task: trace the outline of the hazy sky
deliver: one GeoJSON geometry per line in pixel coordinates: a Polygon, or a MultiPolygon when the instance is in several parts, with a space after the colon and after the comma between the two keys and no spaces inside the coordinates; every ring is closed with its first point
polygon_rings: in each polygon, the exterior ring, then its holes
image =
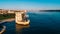
{"type": "Polygon", "coordinates": [[[60,9],[60,0],[0,0],[0,8],[3,9],[60,9]]]}

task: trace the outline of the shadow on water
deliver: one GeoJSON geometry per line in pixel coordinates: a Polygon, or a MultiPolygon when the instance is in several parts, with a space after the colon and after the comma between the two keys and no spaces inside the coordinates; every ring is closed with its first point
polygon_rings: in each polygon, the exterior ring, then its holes
{"type": "Polygon", "coordinates": [[[29,28],[29,25],[27,25],[25,26],[16,24],[16,34],[22,34],[22,30],[26,28],[29,28]]]}

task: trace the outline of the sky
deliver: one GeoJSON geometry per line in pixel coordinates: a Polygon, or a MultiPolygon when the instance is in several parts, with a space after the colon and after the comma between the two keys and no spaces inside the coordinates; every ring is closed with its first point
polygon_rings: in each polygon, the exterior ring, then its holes
{"type": "Polygon", "coordinates": [[[23,9],[30,10],[30,9],[37,10],[54,10],[58,9],[59,11],[60,7],[60,0],[0,0],[0,9],[20,9],[25,10],[23,9]]]}

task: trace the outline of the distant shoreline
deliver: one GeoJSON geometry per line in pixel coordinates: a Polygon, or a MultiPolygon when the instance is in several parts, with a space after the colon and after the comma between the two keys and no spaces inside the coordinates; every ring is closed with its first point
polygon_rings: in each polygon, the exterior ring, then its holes
{"type": "Polygon", "coordinates": [[[60,10],[39,10],[39,12],[60,12],[60,10]]]}

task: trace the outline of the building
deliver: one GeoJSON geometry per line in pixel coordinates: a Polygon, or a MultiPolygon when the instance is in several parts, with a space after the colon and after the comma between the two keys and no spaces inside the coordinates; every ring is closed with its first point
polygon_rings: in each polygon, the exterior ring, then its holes
{"type": "Polygon", "coordinates": [[[8,12],[8,10],[0,9],[0,14],[7,14],[8,12]]]}
{"type": "Polygon", "coordinates": [[[16,12],[13,10],[8,10],[8,13],[13,14],[16,12]]]}

